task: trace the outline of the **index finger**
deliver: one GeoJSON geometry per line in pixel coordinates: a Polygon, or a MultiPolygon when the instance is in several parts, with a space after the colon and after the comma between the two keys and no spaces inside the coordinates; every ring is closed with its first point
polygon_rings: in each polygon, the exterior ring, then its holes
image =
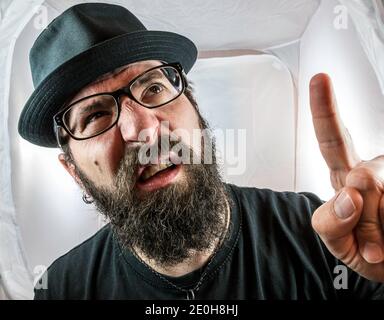
{"type": "Polygon", "coordinates": [[[314,128],[321,152],[330,170],[335,171],[348,171],[361,161],[355,150],[350,136],[341,119],[338,112],[337,105],[330,77],[327,74],[321,73],[314,76],[310,82],[310,103],[314,128]]]}

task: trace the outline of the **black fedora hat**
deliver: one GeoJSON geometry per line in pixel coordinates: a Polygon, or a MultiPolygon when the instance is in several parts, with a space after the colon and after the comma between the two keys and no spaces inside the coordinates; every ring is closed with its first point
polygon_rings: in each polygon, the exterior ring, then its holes
{"type": "Polygon", "coordinates": [[[67,99],[100,76],[126,64],[146,60],[158,60],[168,62],[180,62],[186,73],[191,69],[197,58],[197,50],[193,42],[181,35],[169,32],[147,30],[143,24],[130,12],[126,8],[116,5],[97,3],[87,3],[74,6],[64,12],[49,24],[36,40],[30,52],[30,63],[35,90],[25,105],[19,118],[18,129],[21,136],[34,144],[46,147],[57,147],[53,124],[53,116],[63,106],[67,99]]]}

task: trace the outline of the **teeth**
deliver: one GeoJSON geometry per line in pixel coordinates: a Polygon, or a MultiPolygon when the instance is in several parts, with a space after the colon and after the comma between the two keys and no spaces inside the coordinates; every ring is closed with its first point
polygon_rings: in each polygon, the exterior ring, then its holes
{"type": "Polygon", "coordinates": [[[146,168],[141,175],[142,180],[146,180],[154,175],[158,172],[163,170],[173,165],[172,163],[167,163],[169,164],[158,164],[152,165],[146,168]]]}

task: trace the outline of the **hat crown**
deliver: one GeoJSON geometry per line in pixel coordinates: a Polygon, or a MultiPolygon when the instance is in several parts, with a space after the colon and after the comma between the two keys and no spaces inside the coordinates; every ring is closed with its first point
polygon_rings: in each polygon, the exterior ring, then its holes
{"type": "Polygon", "coordinates": [[[86,3],[77,5],[70,8],[64,12],[50,23],[47,28],[43,31],[35,42],[30,52],[30,63],[33,81],[35,88],[39,85],[45,77],[65,62],[100,43],[121,35],[138,31],[146,30],[145,26],[130,12],[126,8],[116,5],[97,3],[86,3]]]}

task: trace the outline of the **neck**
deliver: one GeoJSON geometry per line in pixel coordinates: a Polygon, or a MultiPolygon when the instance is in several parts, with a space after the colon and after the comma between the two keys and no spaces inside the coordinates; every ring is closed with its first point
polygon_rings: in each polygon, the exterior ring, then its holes
{"type": "Polygon", "coordinates": [[[221,237],[216,239],[210,248],[204,251],[198,251],[192,250],[190,253],[190,258],[189,258],[178,264],[170,266],[166,266],[160,265],[154,260],[148,258],[140,249],[134,248],[136,255],[144,262],[154,270],[159,273],[168,276],[177,277],[182,276],[189,273],[194,271],[200,268],[208,262],[213,256],[221,245],[224,240],[228,230],[230,221],[230,208],[227,200],[225,197],[226,205],[226,211],[224,215],[225,221],[225,226],[221,237]]]}

